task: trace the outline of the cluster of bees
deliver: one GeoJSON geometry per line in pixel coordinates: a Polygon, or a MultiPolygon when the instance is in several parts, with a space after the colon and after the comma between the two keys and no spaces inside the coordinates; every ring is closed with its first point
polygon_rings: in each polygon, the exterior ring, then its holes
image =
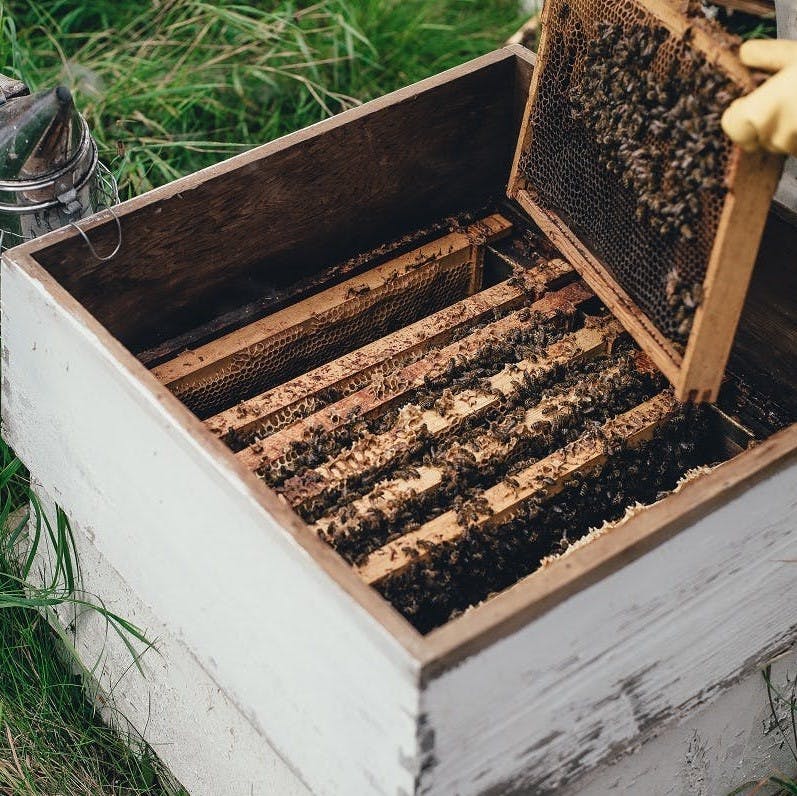
{"type": "MultiPolygon", "coordinates": [[[[423,386],[407,394],[407,401],[412,401],[422,409],[433,409],[446,389],[458,391],[477,387],[486,379],[506,364],[540,356],[543,349],[567,330],[571,319],[562,313],[538,324],[530,310],[524,317],[521,309],[521,319],[525,323],[503,337],[492,339],[471,356],[449,360],[441,369],[439,374],[425,376],[423,386]]],[[[271,487],[280,488],[289,478],[302,476],[303,471],[316,467],[338,452],[369,436],[378,435],[395,426],[400,409],[394,408],[371,418],[361,418],[356,410],[344,419],[342,424],[332,431],[321,428],[311,428],[307,437],[289,444],[281,459],[258,473],[271,487]]],[[[350,500],[371,484],[368,479],[359,484],[350,484],[346,490],[350,500]]],[[[480,326],[486,325],[487,321],[461,329],[451,340],[471,334],[480,326]]],[[[494,312],[491,321],[501,318],[508,310],[494,312]]],[[[313,521],[314,512],[303,517],[308,521],[313,521]]],[[[530,295],[527,301],[532,302],[537,296],[530,295]]]]}
{"type": "Polygon", "coordinates": [[[686,50],[677,58],[660,55],[669,34],[662,28],[601,23],[586,50],[581,79],[570,88],[572,118],[591,130],[599,152],[599,162],[633,192],[637,199],[636,220],[651,227],[662,238],[691,240],[696,236],[705,194],[723,194],[728,149],[720,124],[722,112],[736,96],[735,84],[693,50],[686,50]]]}
{"type": "Polygon", "coordinates": [[[689,38],[671,35],[655,19],[633,3],[568,3],[552,0],[554,12],[532,117],[532,137],[519,163],[529,191],[541,205],[558,213],[585,241],[662,333],[679,348],[685,344],[690,332],[727,190],[725,182],[731,146],[721,129],[721,114],[740,92],[734,82],[693,48],[689,38]]]}
{"type": "Polygon", "coordinates": [[[618,449],[599,472],[570,479],[561,493],[543,503],[533,499],[523,504],[520,511],[508,522],[473,533],[466,533],[454,541],[436,547],[429,557],[414,563],[379,586],[380,592],[424,634],[457,616],[469,607],[512,585],[536,569],[546,557],[563,551],[592,528],[623,517],[626,507],[637,502],[650,503],[675,486],[682,474],[699,462],[700,420],[685,408],[650,442],[636,449],[618,449]]]}
{"type": "Polygon", "coordinates": [[[381,510],[353,511],[344,506],[338,509],[338,521],[324,538],[353,564],[361,564],[374,549],[418,528],[422,524],[451,509],[456,511],[463,529],[472,524],[468,519],[486,513],[480,493],[501,480],[511,484],[513,475],[580,436],[586,428],[598,426],[610,417],[642,402],[662,386],[658,376],[635,369],[633,354],[617,352],[610,357],[580,365],[556,369],[543,380],[522,379],[515,392],[503,398],[491,412],[459,430],[455,440],[430,439],[421,454],[410,457],[388,475],[390,479],[417,477],[417,465],[435,467],[442,475],[440,487],[421,496],[410,491],[400,503],[392,501],[381,510]],[[525,422],[527,411],[544,401],[549,405],[543,418],[529,427],[525,422]],[[606,369],[613,365],[619,366],[608,375],[606,369]],[[482,453],[486,450],[492,452],[486,458],[482,453]]]}
{"type": "MultiPolygon", "coordinates": [[[[724,199],[729,146],[720,126],[722,113],[739,93],[734,83],[693,50],[685,49],[674,57],[668,54],[664,45],[671,46],[665,29],[602,23],[586,49],[582,77],[570,87],[571,119],[589,129],[594,140],[599,164],[618,179],[634,198],[634,220],[660,239],[663,245],[686,245],[705,235],[706,216],[711,216],[724,199]]],[[[690,331],[694,312],[702,297],[702,273],[692,278],[677,267],[677,262],[666,278],[666,301],[672,313],[676,340],[685,341],[690,331]]]]}

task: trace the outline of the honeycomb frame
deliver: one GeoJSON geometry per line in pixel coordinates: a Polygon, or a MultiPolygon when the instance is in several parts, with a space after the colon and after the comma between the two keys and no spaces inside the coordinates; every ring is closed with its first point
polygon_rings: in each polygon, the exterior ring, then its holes
{"type": "MultiPolygon", "coordinates": [[[[731,145],[723,175],[725,192],[706,261],[700,299],[683,346],[668,337],[619,281],[608,262],[596,253],[586,234],[578,232],[559,209],[548,206],[537,187],[527,179],[521,164],[534,142],[534,113],[546,79],[546,68],[552,60],[555,42],[564,35],[557,9],[566,4],[567,11],[597,23],[596,0],[574,0],[565,4],[559,0],[544,4],[540,45],[507,191],[572,264],[674,386],[678,400],[700,402],[716,399],[743,306],[769,208],[785,160],[781,156],[763,152],[749,153],[731,145]]],[[[676,4],[662,0],[623,0],[632,12],[658,25],[680,49],[694,53],[733,83],[741,95],[758,86],[758,78],[741,64],[731,43],[706,24],[681,12],[676,4]]]]}
{"type": "Polygon", "coordinates": [[[189,349],[153,368],[151,372],[196,414],[204,420],[243,398],[250,398],[294,375],[309,370],[344,348],[357,348],[400,326],[406,325],[480,290],[482,279],[484,246],[509,233],[512,223],[495,213],[383,263],[359,276],[354,277],[194,349],[189,349]]]}

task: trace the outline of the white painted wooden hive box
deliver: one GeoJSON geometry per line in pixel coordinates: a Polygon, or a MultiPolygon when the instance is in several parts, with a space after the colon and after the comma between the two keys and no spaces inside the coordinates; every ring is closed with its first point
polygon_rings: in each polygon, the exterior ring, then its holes
{"type": "MultiPolygon", "coordinates": [[[[124,241],[115,259],[96,263],[75,230],[61,230],[9,252],[2,269],[3,432],[39,485],[70,516],[83,552],[86,587],[166,640],[162,661],[143,660],[151,680],[124,687],[151,697],[146,709],[128,698],[132,721],[194,793],[445,794],[586,792],[587,779],[706,708],[795,641],[797,584],[797,367],[797,222],[781,207],[772,210],[718,406],[685,411],[573,269],[505,195],[531,74],[531,54],[511,46],[129,201],[117,209],[124,241]],[[583,544],[571,545],[604,519],[613,521],[583,544]]],[[[84,226],[100,254],[116,244],[117,225],[105,213],[84,226]]]]}

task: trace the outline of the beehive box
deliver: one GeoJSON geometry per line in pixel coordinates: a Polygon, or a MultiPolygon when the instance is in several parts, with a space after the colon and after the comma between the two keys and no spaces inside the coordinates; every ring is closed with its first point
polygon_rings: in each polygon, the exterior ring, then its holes
{"type": "MultiPolygon", "coordinates": [[[[165,660],[145,664],[152,680],[130,681],[129,658],[108,659],[111,683],[124,673],[131,716],[176,774],[196,793],[588,793],[581,784],[624,753],[686,725],[797,638],[794,222],[786,213],[772,213],[732,359],[728,407],[747,407],[738,420],[712,410],[714,457],[726,461],[454,618],[438,617],[422,633],[264,482],[231,442],[223,401],[188,408],[194,394],[218,395],[218,377],[249,380],[241,397],[256,401],[274,378],[249,367],[261,339],[237,337],[244,328],[295,347],[295,379],[345,350],[317,352],[329,341],[322,335],[310,346],[320,322],[342,330],[333,345],[370,351],[367,367],[380,373],[358,316],[375,317],[371,338],[393,339],[456,308],[460,330],[441,345],[477,334],[475,316],[512,286],[496,272],[505,252],[496,237],[528,221],[503,201],[531,78],[531,56],[521,48],[507,48],[125,203],[118,211],[123,237],[121,253],[110,262],[94,263],[75,230],[63,230],[13,250],[3,262],[3,431],[41,487],[66,510],[84,550],[86,587],[163,638],[165,660]],[[390,287],[417,265],[450,274],[453,294],[440,306],[426,290],[408,311],[390,287]],[[207,376],[210,393],[191,392],[207,376]],[[470,222],[435,222],[469,213],[470,222]]],[[[533,302],[565,299],[582,326],[559,332],[599,334],[610,322],[573,276],[559,279],[571,266],[552,256],[542,264],[552,272],[533,302]]],[[[117,227],[107,214],[84,226],[98,252],[115,246],[117,227]]],[[[660,759],[660,781],[677,781],[681,748],[660,759]]],[[[720,751],[711,782],[718,786],[736,749],[720,751]]],[[[717,722],[702,721],[709,741],[720,743],[717,722]]],[[[621,432],[629,435],[635,418],[623,418],[621,432]]],[[[383,562],[406,553],[387,549],[383,562]]]]}

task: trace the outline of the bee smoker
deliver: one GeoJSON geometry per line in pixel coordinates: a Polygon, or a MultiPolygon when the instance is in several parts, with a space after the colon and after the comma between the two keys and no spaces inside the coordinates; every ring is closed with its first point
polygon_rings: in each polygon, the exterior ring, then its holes
{"type": "Polygon", "coordinates": [[[119,201],[114,178],[98,161],[97,148],[86,121],[76,109],[71,93],[65,86],[30,94],[24,84],[0,76],[0,251],[42,234],[77,221],[119,201]]]}

